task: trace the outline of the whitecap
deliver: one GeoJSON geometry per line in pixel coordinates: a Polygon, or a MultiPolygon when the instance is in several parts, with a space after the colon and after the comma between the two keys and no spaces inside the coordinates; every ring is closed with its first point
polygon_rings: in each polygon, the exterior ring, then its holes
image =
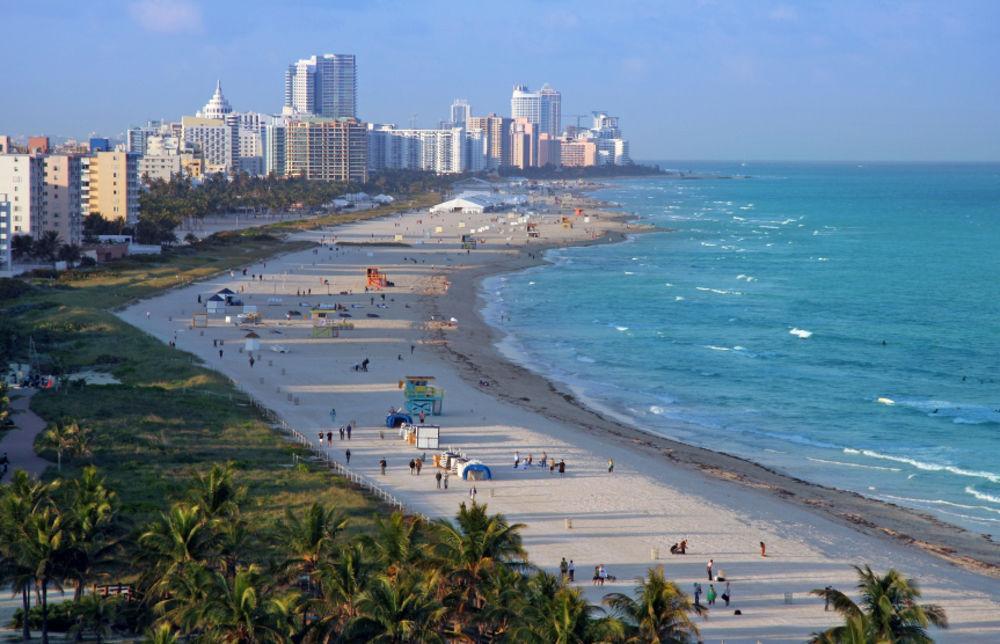
{"type": "Polygon", "coordinates": [[[815,458],[811,457],[807,457],[807,460],[819,463],[829,464],[855,468],[876,470],[885,471],[900,472],[901,468],[886,467],[865,465],[856,463],[845,462],[815,458]]]}
{"type": "Polygon", "coordinates": [[[986,501],[1000,504],[1000,497],[995,496],[978,491],[970,485],[965,488],[965,492],[971,495],[977,499],[982,501],[986,501]]]}
{"type": "Polygon", "coordinates": [[[705,348],[716,351],[730,351],[730,348],[713,345],[704,345],[704,349],[705,348]]]}
{"type": "Polygon", "coordinates": [[[682,296],[675,296],[674,301],[683,301],[686,299],[682,296]]]}
{"type": "Polygon", "coordinates": [[[597,363],[595,362],[597,361],[592,358],[585,356],[577,356],[577,361],[590,364],[597,363]]]}
{"type": "Polygon", "coordinates": [[[629,330],[629,327],[625,326],[615,326],[615,329],[620,332],[624,332],[629,330]]]}
{"type": "Polygon", "coordinates": [[[945,465],[920,461],[909,457],[889,455],[866,449],[859,450],[851,448],[844,448],[845,453],[862,455],[877,459],[907,464],[924,471],[947,472],[961,476],[984,479],[994,483],[1000,483],[1000,475],[992,472],[968,470],[951,465],[945,465]]]}
{"type": "Polygon", "coordinates": [[[812,332],[807,330],[794,327],[788,333],[801,339],[806,339],[810,338],[813,334],[812,332]]]}

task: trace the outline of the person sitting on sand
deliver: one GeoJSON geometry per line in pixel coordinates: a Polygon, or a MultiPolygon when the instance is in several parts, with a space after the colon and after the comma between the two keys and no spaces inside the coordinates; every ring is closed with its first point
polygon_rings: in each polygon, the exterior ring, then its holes
{"type": "Polygon", "coordinates": [[[674,543],[670,548],[670,553],[673,554],[679,554],[680,548],[680,547],[678,543],[674,543]]]}

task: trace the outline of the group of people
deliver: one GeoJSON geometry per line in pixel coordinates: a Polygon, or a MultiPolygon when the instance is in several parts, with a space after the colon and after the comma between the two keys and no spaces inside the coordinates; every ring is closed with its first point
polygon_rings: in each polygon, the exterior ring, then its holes
{"type": "MultiPolygon", "coordinates": [[[[702,607],[701,601],[701,597],[704,592],[705,595],[707,606],[714,606],[719,596],[713,583],[710,583],[706,593],[701,584],[695,581],[694,586],[694,604],[698,607],[702,607]]],[[[732,591],[730,582],[726,581],[725,587],[721,597],[727,608],[732,600],[732,591]]]]}
{"type": "MultiPolygon", "coordinates": [[[[340,440],[351,440],[353,430],[352,426],[349,422],[347,425],[343,425],[338,428],[340,440]]],[[[321,446],[325,439],[328,446],[333,444],[333,430],[325,432],[318,432],[318,439],[321,446]]]]}
{"type": "MultiPolygon", "coordinates": [[[[543,452],[537,463],[538,466],[543,468],[548,466],[550,473],[554,473],[557,469],[560,474],[565,474],[566,466],[564,459],[557,461],[548,457],[546,452],[543,452]]],[[[533,454],[529,454],[523,459],[518,451],[515,451],[513,468],[516,469],[522,469],[526,470],[535,464],[533,454]]]]}
{"type": "Polygon", "coordinates": [[[571,583],[575,581],[575,564],[571,558],[568,562],[564,556],[560,563],[560,573],[563,580],[571,583]]]}

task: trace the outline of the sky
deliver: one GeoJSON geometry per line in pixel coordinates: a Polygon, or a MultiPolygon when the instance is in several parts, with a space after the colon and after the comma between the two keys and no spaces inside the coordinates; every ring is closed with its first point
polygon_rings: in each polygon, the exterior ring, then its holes
{"type": "Polygon", "coordinates": [[[218,78],[235,110],[278,112],[282,108],[284,71],[289,63],[316,53],[353,53],[358,57],[358,116],[364,120],[431,127],[446,117],[453,98],[468,98],[474,114],[509,113],[511,87],[518,82],[536,88],[547,82],[562,92],[564,123],[575,124],[575,115],[602,109],[618,117],[636,159],[1000,161],[1000,3],[996,0],[833,0],[826,2],[775,0],[602,1],[582,0],[405,1],[99,0],[0,0],[0,133],[62,136],[119,135],[130,125],[193,113],[209,99],[218,78]]]}

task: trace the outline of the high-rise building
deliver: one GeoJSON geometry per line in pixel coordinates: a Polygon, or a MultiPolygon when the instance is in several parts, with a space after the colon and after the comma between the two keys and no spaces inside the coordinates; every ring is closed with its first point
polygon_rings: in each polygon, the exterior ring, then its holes
{"type": "Polygon", "coordinates": [[[572,141],[563,141],[560,147],[560,153],[561,165],[567,167],[587,167],[597,165],[597,147],[594,142],[586,140],[574,140],[572,141]]]}
{"type": "Polygon", "coordinates": [[[317,116],[331,118],[355,118],[357,111],[357,85],[355,56],[348,54],[324,54],[302,59],[289,66],[285,72],[284,95],[284,114],[292,116],[317,116]]]}
{"type": "Polygon", "coordinates": [[[368,170],[376,171],[384,169],[411,169],[435,172],[439,174],[452,174],[464,172],[466,165],[466,147],[465,130],[461,127],[434,129],[398,129],[393,125],[369,125],[369,151],[368,170]]]}
{"type": "Polygon", "coordinates": [[[81,213],[84,217],[95,213],[109,220],[123,220],[128,224],[133,224],[138,220],[139,206],[138,156],[124,152],[99,152],[91,156],[82,158],[81,167],[81,213]]]}
{"type": "Polygon", "coordinates": [[[541,116],[541,95],[537,92],[530,91],[526,85],[515,85],[513,89],[511,101],[511,119],[523,118],[532,124],[540,124],[541,116]]]}
{"type": "Polygon", "coordinates": [[[12,241],[13,237],[12,226],[12,215],[11,204],[9,197],[6,193],[0,192],[0,275],[12,270],[13,263],[12,256],[12,241]]]}
{"type": "Polygon", "coordinates": [[[47,154],[50,150],[50,144],[49,137],[45,136],[30,136],[28,140],[28,153],[33,154],[47,154]]]}
{"type": "Polygon", "coordinates": [[[561,140],[558,138],[545,132],[540,132],[538,139],[537,165],[540,167],[551,166],[557,167],[561,165],[561,140]]]}
{"type": "Polygon", "coordinates": [[[539,124],[541,133],[546,133],[553,137],[559,136],[562,130],[561,125],[561,93],[546,83],[539,92],[539,124]]]}
{"type": "Polygon", "coordinates": [[[264,126],[264,133],[262,139],[264,162],[264,171],[266,175],[285,176],[286,172],[286,146],[287,128],[285,123],[277,121],[264,126]]]}
{"type": "Polygon", "coordinates": [[[43,156],[43,199],[39,226],[33,233],[36,237],[43,231],[53,231],[57,233],[61,242],[67,244],[80,244],[82,235],[82,214],[81,191],[82,184],[81,157],[77,155],[53,154],[43,156]]]}
{"type": "Polygon", "coordinates": [[[181,122],[183,143],[191,146],[204,161],[206,174],[221,173],[228,173],[233,166],[234,153],[233,146],[233,128],[221,119],[217,119],[183,116],[181,122]]]}
{"type": "Polygon", "coordinates": [[[10,204],[10,235],[34,234],[36,229],[40,228],[43,203],[43,157],[20,153],[0,154],[0,194],[6,194],[10,204]]]}
{"type": "Polygon", "coordinates": [[[523,169],[538,166],[538,148],[539,136],[538,125],[529,121],[526,117],[514,118],[510,133],[511,145],[510,144],[511,156],[510,166],[523,169]]]}
{"type": "Polygon", "coordinates": [[[471,115],[471,107],[467,99],[455,99],[451,105],[450,110],[450,123],[455,127],[466,127],[468,119],[471,115]]]}
{"type": "Polygon", "coordinates": [[[465,131],[465,170],[471,172],[480,172],[488,169],[488,159],[487,155],[488,147],[488,139],[487,132],[478,128],[470,128],[465,131]]]}
{"type": "Polygon", "coordinates": [[[485,138],[486,169],[493,170],[510,165],[510,137],[511,119],[491,113],[485,116],[470,116],[467,122],[467,129],[483,131],[485,138]]]}
{"type": "Polygon", "coordinates": [[[286,175],[315,180],[364,183],[368,178],[367,163],[367,126],[353,118],[330,119],[320,118],[304,118],[290,121],[286,131],[286,175]]]}

